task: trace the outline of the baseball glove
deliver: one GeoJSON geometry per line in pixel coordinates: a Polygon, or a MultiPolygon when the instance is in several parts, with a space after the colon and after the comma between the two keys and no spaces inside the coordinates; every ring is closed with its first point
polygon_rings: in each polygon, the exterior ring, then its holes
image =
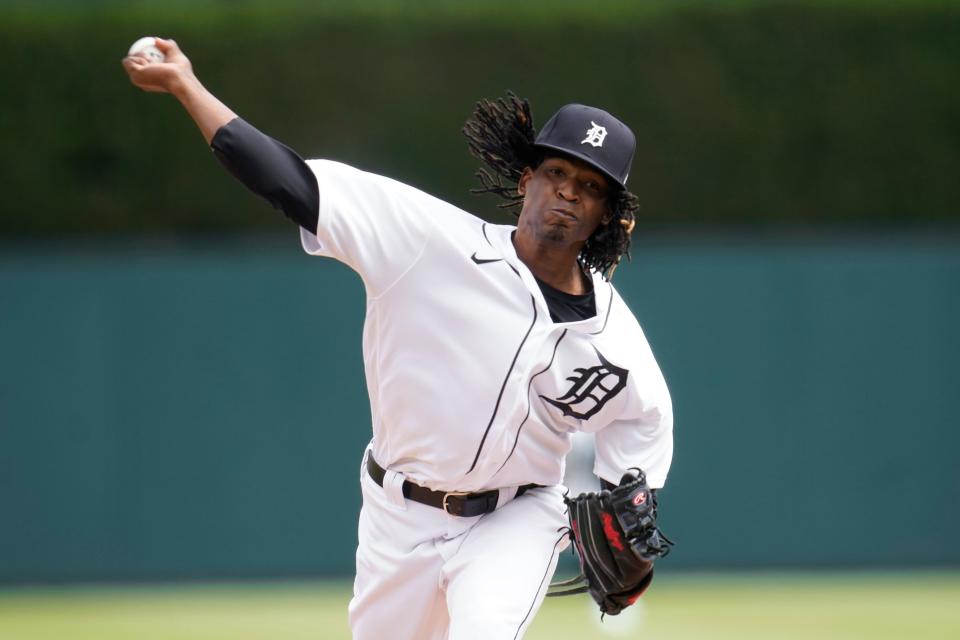
{"type": "Polygon", "coordinates": [[[617,487],[597,493],[585,493],[573,498],[566,497],[571,537],[579,558],[581,574],[571,580],[552,585],[551,596],[588,592],[598,604],[602,614],[616,615],[636,601],[652,581],[654,558],[666,556],[673,544],[656,526],[656,499],[646,482],[645,474],[637,468],[626,473],[617,487]],[[583,586],[575,587],[583,581],[583,586]]]}

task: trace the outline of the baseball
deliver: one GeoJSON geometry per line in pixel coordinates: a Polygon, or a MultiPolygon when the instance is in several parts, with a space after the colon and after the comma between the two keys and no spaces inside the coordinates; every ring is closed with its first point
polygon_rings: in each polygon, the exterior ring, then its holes
{"type": "Polygon", "coordinates": [[[146,57],[152,62],[165,62],[165,55],[155,46],[155,37],[142,37],[132,44],[128,52],[128,56],[140,55],[146,57]]]}

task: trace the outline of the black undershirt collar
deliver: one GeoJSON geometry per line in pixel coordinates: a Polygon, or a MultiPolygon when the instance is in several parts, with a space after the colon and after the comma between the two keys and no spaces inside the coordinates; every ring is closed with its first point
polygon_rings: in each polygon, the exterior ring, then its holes
{"type": "Polygon", "coordinates": [[[595,293],[593,289],[584,294],[571,294],[557,289],[533,276],[540,288],[549,309],[551,318],[555,322],[574,322],[594,317],[596,313],[595,293]]]}
{"type": "MultiPolygon", "coordinates": [[[[596,313],[595,295],[590,276],[584,271],[587,283],[591,288],[586,294],[571,294],[555,288],[533,275],[543,295],[552,319],[555,323],[579,321],[594,317],[596,313]]],[[[511,243],[515,244],[516,229],[511,234],[511,243]]]]}

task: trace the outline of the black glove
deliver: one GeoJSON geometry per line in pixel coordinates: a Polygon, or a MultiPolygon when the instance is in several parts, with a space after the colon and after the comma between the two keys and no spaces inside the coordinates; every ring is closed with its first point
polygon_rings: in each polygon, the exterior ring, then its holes
{"type": "Polygon", "coordinates": [[[617,487],[597,493],[585,493],[573,498],[566,498],[572,539],[579,556],[581,575],[569,581],[551,586],[564,587],[584,581],[586,586],[548,595],[564,595],[589,591],[603,614],[615,615],[635,602],[651,583],[653,575],[653,559],[667,555],[673,543],[656,528],[656,501],[643,472],[638,469],[626,473],[617,487]]]}

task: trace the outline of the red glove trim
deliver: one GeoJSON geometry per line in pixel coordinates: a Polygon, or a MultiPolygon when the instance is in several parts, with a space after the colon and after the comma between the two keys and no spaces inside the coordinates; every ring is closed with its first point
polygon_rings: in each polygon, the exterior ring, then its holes
{"type": "Polygon", "coordinates": [[[601,512],[600,515],[602,522],[603,530],[608,540],[615,549],[619,551],[624,551],[625,548],[620,534],[614,525],[613,516],[606,512],[601,512]]]}

